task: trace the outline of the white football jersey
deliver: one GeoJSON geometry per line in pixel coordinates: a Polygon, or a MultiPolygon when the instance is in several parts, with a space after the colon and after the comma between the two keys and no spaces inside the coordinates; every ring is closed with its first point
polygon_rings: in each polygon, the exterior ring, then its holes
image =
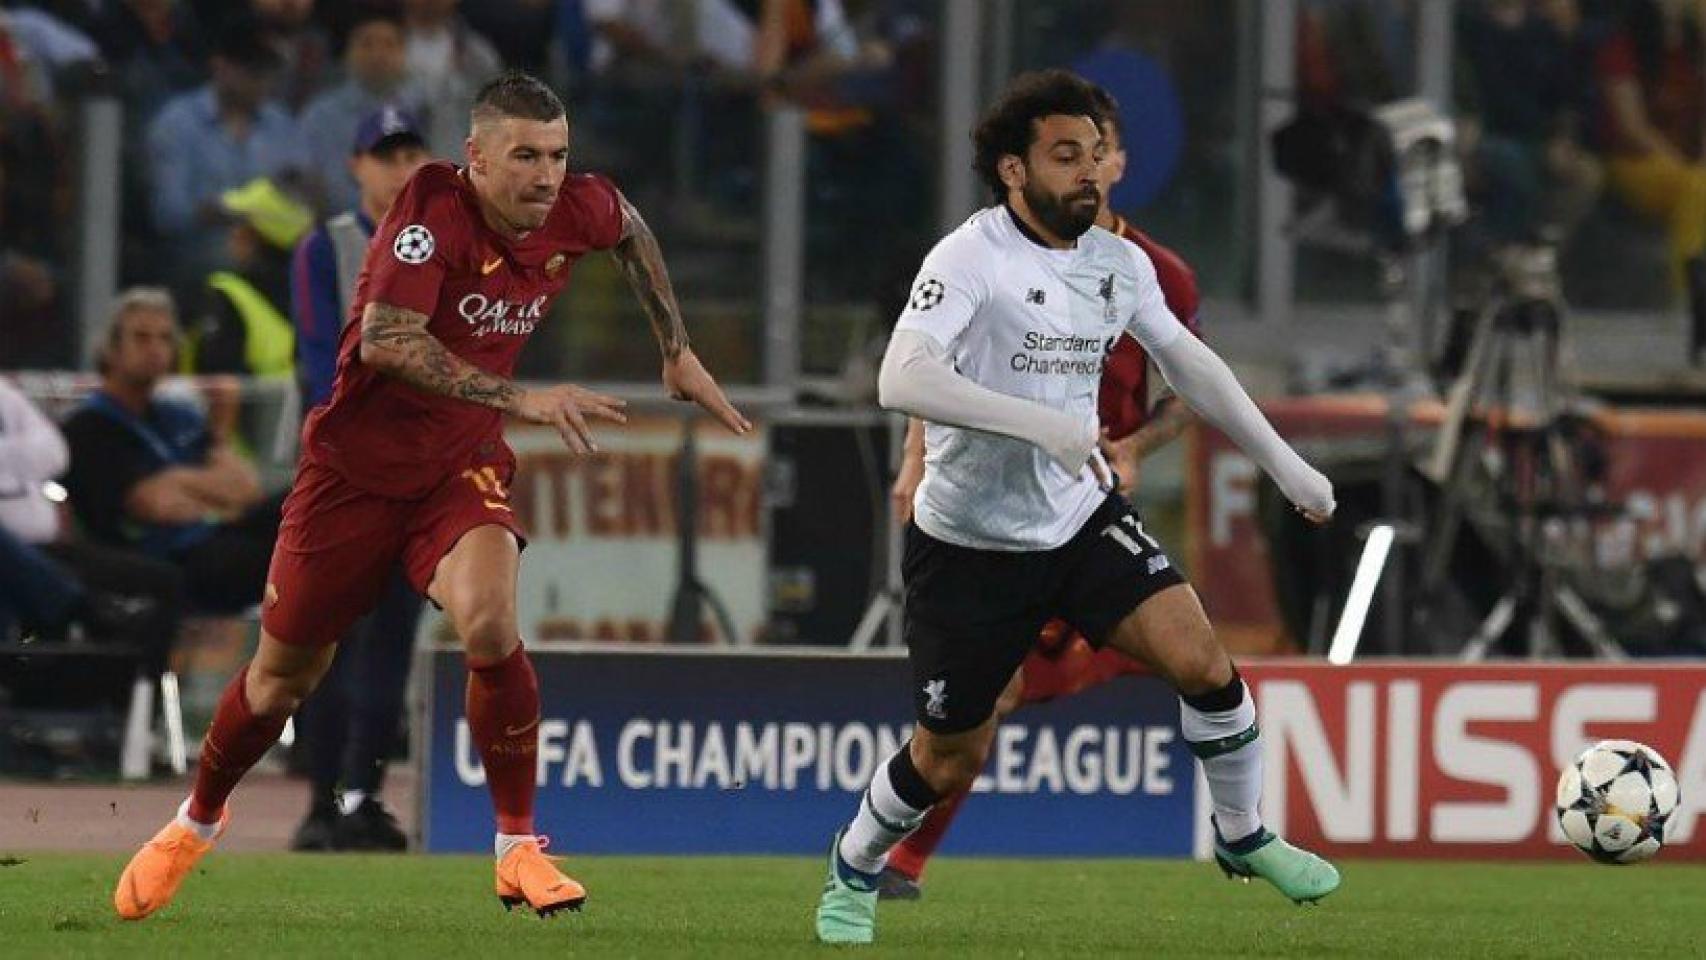
{"type": "MultiPolygon", "coordinates": [[[[1052,250],[1028,238],[1006,206],[981,210],[937,244],[924,261],[896,329],[926,333],[945,349],[958,373],[993,391],[1047,405],[1095,421],[1103,360],[1122,332],[1129,332],[1150,352],[1168,345],[1184,329],[1167,307],[1152,264],[1139,246],[1094,226],[1069,250],[1052,250]]],[[[914,497],[914,516],[920,528],[935,538],[962,546],[986,550],[1035,551],[1056,548],[1074,536],[1105,496],[1088,466],[1069,472],[1031,443],[986,432],[927,422],[924,477],[914,497]]]]}

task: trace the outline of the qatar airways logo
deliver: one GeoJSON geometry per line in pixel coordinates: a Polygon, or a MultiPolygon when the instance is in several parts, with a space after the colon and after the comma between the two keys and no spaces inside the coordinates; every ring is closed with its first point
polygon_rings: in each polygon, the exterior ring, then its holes
{"type": "Polygon", "coordinates": [[[526,303],[491,298],[479,293],[470,293],[458,303],[458,313],[471,326],[475,337],[483,337],[489,334],[523,336],[531,334],[543,317],[548,297],[541,295],[526,303]]]}

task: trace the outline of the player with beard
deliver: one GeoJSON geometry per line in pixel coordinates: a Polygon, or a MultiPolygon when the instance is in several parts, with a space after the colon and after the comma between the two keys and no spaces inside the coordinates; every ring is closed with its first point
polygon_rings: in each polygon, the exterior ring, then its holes
{"type": "Polygon", "coordinates": [[[527,388],[510,379],[521,348],[567,284],[572,265],[590,250],[610,250],[640,300],[661,346],[663,382],[670,396],[698,403],[736,434],[751,430],[691,350],[658,244],[639,213],[603,176],[568,172],[569,126],[565,108],[549,86],[522,73],[489,81],[475,100],[465,168],[430,162],[416,172],[381,222],[368,249],[342,345],[332,397],[308,416],[297,478],[287,501],[266,587],[258,652],[226,688],[203,746],[192,792],[169,823],[130,860],[113,895],[120,917],[139,920],[163,908],[227,825],[227,798],[324,674],[350,624],[372,608],[399,563],[415,589],[441,607],[464,647],[468,674],[466,716],[495,807],[495,892],[505,906],[528,905],[542,916],[583,905],[587,891],[546,858],[533,821],[540,701],[536,676],[519,639],[515,598],[522,532],[508,501],[516,459],[502,437],[504,415],[554,427],[575,454],[597,450],[588,420],[624,421],[621,401],[572,385],[527,388]]]}
{"type": "MultiPolygon", "coordinates": [[[[1102,448],[1114,470],[1120,495],[1133,499],[1145,457],[1179,437],[1195,416],[1162,384],[1151,383],[1151,362],[1133,336],[1122,335],[1105,360],[1098,393],[1098,414],[1108,437],[1102,448]]],[[[1146,672],[1146,666],[1108,646],[1096,649],[1065,622],[1057,619],[1049,622],[996,703],[996,724],[1021,706],[1073,695],[1122,675],[1146,672]]],[[[1138,245],[1152,261],[1168,308],[1192,334],[1200,336],[1198,313],[1200,299],[1194,271],[1178,254],[1132,225],[1108,206],[1109,194],[1124,175],[1126,159],[1117,102],[1106,90],[1096,87],[1106,157],[1099,166],[1102,203],[1095,225],[1138,245]]],[[[917,828],[890,853],[880,890],[883,899],[918,899],[924,870],[970,792],[962,791],[941,799],[917,828]]],[[[913,498],[924,473],[924,423],[910,418],[904,448],[904,459],[892,490],[899,522],[911,520],[913,498]]]]}
{"type": "Polygon", "coordinates": [[[1096,402],[1105,355],[1125,332],[1134,336],[1183,400],[1237,443],[1310,521],[1324,524],[1335,510],[1331,484],[1282,441],[1221,360],[1169,311],[1150,259],[1140,247],[1094,225],[1102,204],[1098,179],[1105,154],[1096,89],[1070,72],[1046,71],[1017,77],[975,130],[976,168],[998,204],[975,214],[927,255],[885,355],[879,378],[880,404],[925,421],[925,470],[904,539],[905,620],[917,724],[913,738],[878,768],[851,822],[835,834],[816,918],[817,938],[830,944],[874,941],[878,884],[889,853],[940,799],[968,788],[984,764],[995,729],[995,703],[1048,621],[1061,618],[1096,648],[1111,648],[1148,665],[1180,692],[1183,735],[1202,764],[1214,811],[1216,859],[1229,875],[1265,878],[1295,902],[1319,900],[1339,885],[1331,864],[1274,836],[1260,821],[1261,748],[1253,701],[1190,588],[1109,481],[1096,402]]]}

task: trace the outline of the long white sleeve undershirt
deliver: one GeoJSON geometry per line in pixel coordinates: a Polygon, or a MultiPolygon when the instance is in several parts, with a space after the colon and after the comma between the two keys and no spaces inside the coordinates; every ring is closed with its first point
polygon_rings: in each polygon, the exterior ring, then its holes
{"type": "Polygon", "coordinates": [[[1159,369],[1181,399],[1221,430],[1272,477],[1288,500],[1299,508],[1328,517],[1335,509],[1333,488],[1329,480],[1306,462],[1281,438],[1241,386],[1223,360],[1195,336],[1177,336],[1167,344],[1150,352],[1159,369]]]}
{"type": "Polygon", "coordinates": [[[878,393],[880,406],[933,422],[994,433],[1035,444],[1066,470],[1074,473],[1084,467],[1097,445],[1098,424],[1037,403],[988,389],[955,372],[943,349],[930,335],[916,331],[898,329],[892,336],[879,372],[878,393]]]}

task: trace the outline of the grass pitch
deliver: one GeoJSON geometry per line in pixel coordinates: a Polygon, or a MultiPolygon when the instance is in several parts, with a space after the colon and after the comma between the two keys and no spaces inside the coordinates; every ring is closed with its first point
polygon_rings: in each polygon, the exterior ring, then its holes
{"type": "MultiPolygon", "coordinates": [[[[543,921],[528,913],[505,914],[491,893],[490,859],[470,857],[390,857],[212,854],[167,910],[140,924],[122,923],[111,913],[110,896],[122,857],[25,853],[1,859],[0,954],[10,957],[170,956],[459,957],[468,960],[527,956],[734,957],[846,955],[847,949],[822,948],[812,940],[812,913],[823,872],[817,858],[574,858],[570,868],[591,890],[586,913],[543,921]]],[[[923,902],[882,904],[877,946],[859,955],[919,957],[1184,956],[1589,957],[1706,955],[1706,868],[1658,863],[1642,867],[1343,862],[1344,887],[1318,908],[1293,907],[1265,884],[1228,884],[1210,864],[1148,861],[1001,861],[946,858],[932,866],[923,902]]]]}

